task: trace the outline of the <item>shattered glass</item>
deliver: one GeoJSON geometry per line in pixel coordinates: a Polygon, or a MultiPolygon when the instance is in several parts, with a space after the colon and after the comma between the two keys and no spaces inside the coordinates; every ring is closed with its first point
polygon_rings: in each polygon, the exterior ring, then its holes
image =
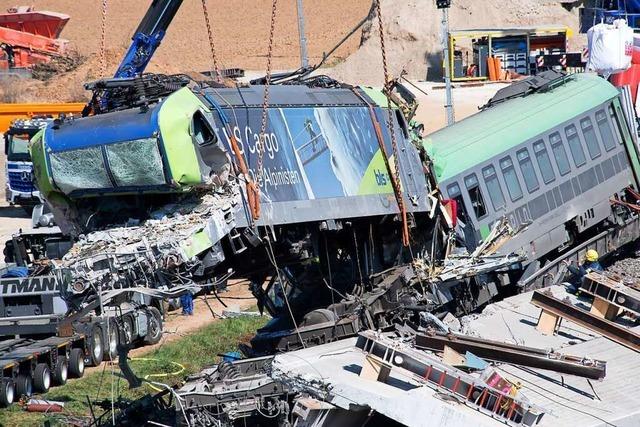
{"type": "Polygon", "coordinates": [[[52,174],[56,184],[62,191],[68,194],[75,190],[93,189],[112,188],[104,163],[100,147],[92,147],[75,150],[55,153],[50,154],[52,174]]]}
{"type": "Polygon", "coordinates": [[[154,138],[146,138],[137,140],[124,142],[109,145],[105,147],[109,164],[117,186],[152,186],[165,184],[162,162],[156,139],[154,138]]]}

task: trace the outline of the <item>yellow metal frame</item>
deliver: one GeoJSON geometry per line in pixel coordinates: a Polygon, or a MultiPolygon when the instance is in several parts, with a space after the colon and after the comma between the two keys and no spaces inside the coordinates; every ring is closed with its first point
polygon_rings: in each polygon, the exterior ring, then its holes
{"type": "Polygon", "coordinates": [[[532,37],[540,37],[552,35],[565,34],[565,39],[572,38],[572,31],[569,27],[563,26],[549,26],[527,27],[522,27],[499,29],[476,29],[449,31],[448,38],[450,57],[449,72],[451,81],[455,82],[474,81],[483,81],[489,78],[485,76],[471,77],[453,77],[454,71],[454,57],[453,53],[456,45],[456,40],[469,39],[478,39],[484,37],[488,37],[489,51],[491,51],[493,38],[511,37],[518,36],[526,36],[527,46],[527,51],[530,51],[530,41],[532,37]]]}
{"type": "Polygon", "coordinates": [[[26,103],[24,104],[0,104],[0,132],[4,132],[8,129],[11,122],[16,119],[23,118],[30,118],[37,115],[50,115],[55,117],[61,113],[68,114],[80,114],[85,106],[85,103],[26,103]]]}

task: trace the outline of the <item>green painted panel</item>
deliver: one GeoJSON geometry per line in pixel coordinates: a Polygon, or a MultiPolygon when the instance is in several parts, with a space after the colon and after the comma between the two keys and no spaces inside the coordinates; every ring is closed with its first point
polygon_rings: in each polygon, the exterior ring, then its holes
{"type": "Polygon", "coordinates": [[[620,103],[619,99],[615,99],[613,104],[617,123],[622,135],[621,135],[626,148],[628,158],[629,158],[635,180],[636,188],[640,185],[640,162],[633,139],[626,124],[625,116],[620,103]]]}
{"type": "Polygon", "coordinates": [[[46,158],[43,145],[43,141],[44,129],[41,130],[32,138],[29,146],[31,159],[33,164],[33,172],[37,185],[37,186],[43,197],[48,198],[51,193],[55,191],[50,180],[49,174],[47,172],[47,167],[46,158]]]}
{"type": "Polygon", "coordinates": [[[371,87],[359,87],[362,91],[366,93],[374,102],[378,106],[384,108],[388,107],[388,101],[386,95],[380,89],[371,87]]]}
{"type": "Polygon", "coordinates": [[[203,252],[211,247],[212,243],[207,233],[202,229],[201,231],[197,232],[192,235],[187,239],[181,243],[181,246],[188,258],[191,258],[203,252]]]}
{"type": "Polygon", "coordinates": [[[571,76],[566,83],[549,91],[509,100],[467,118],[453,125],[426,136],[423,146],[433,162],[437,181],[442,182],[545,132],[550,129],[572,119],[578,115],[617,97],[618,91],[605,80],[593,74],[584,73],[571,76]]]}
{"type": "MultiPolygon", "coordinates": [[[[378,150],[370,162],[360,183],[358,191],[358,195],[384,194],[393,193],[393,188],[391,184],[381,150],[378,150]]],[[[393,158],[390,158],[390,162],[393,169],[393,158]]]]}
{"type": "Polygon", "coordinates": [[[203,103],[186,87],[169,96],[162,105],[159,112],[158,121],[164,148],[172,179],[181,186],[199,185],[202,181],[198,160],[190,133],[191,122],[193,114],[200,109],[209,111],[203,103]]]}

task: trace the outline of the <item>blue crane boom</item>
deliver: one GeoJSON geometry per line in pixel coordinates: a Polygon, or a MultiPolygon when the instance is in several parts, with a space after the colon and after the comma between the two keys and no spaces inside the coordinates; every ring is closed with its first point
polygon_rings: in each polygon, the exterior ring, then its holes
{"type": "Polygon", "coordinates": [[[142,20],[132,38],[132,43],[113,77],[116,78],[129,78],[138,76],[143,73],[155,52],[165,35],[167,29],[184,0],[154,0],[142,20]]]}

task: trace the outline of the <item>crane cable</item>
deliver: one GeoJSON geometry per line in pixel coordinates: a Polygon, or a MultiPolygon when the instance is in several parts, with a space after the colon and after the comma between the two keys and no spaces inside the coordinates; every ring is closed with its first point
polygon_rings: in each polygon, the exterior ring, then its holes
{"type": "Polygon", "coordinates": [[[207,0],[202,0],[203,13],[207,30],[208,38],[211,54],[212,64],[213,68],[214,76],[211,76],[217,81],[221,81],[221,76],[217,61],[215,45],[211,26],[209,16],[207,4],[207,0]]]}
{"type": "MultiPolygon", "coordinates": [[[[271,81],[273,46],[277,9],[277,0],[273,0],[272,4],[270,30],[267,57],[267,62],[262,109],[261,128],[259,136],[259,143],[257,147],[256,146],[258,155],[256,170],[256,177],[259,184],[262,183],[263,177],[263,162],[265,147],[269,98],[269,92],[271,81]]],[[[258,203],[257,209],[254,213],[254,217],[260,218],[260,206],[258,203]]],[[[258,191],[260,191],[260,186],[258,186],[258,191]]]]}
{"type": "Polygon", "coordinates": [[[393,117],[391,93],[393,83],[388,70],[385,41],[384,36],[384,30],[381,7],[381,0],[374,0],[377,14],[383,67],[385,83],[383,91],[387,99],[387,113],[388,111],[387,124],[388,130],[390,134],[394,160],[394,171],[392,176],[390,173],[391,182],[398,207],[401,215],[402,225],[402,239],[404,247],[409,246],[409,233],[406,208],[403,198],[401,184],[401,179],[399,169],[399,159],[397,143],[393,121],[393,117]]]}
{"type": "MultiPolygon", "coordinates": [[[[234,132],[229,122],[226,118],[221,108],[212,102],[220,116],[228,136],[230,147],[236,160],[236,168],[239,172],[245,184],[247,200],[251,214],[252,220],[258,220],[260,211],[260,203],[259,190],[254,180],[252,179],[243,154],[234,132]]],[[[218,67],[216,52],[213,34],[210,23],[207,2],[206,0],[202,0],[203,13],[207,29],[211,55],[214,76],[212,76],[218,83],[221,79],[221,74],[218,67]]]]}
{"type": "Polygon", "coordinates": [[[107,0],[102,0],[102,5],[101,28],[100,53],[99,57],[100,59],[100,74],[103,78],[106,74],[107,69],[106,52],[106,29],[107,7],[107,0]]]}

